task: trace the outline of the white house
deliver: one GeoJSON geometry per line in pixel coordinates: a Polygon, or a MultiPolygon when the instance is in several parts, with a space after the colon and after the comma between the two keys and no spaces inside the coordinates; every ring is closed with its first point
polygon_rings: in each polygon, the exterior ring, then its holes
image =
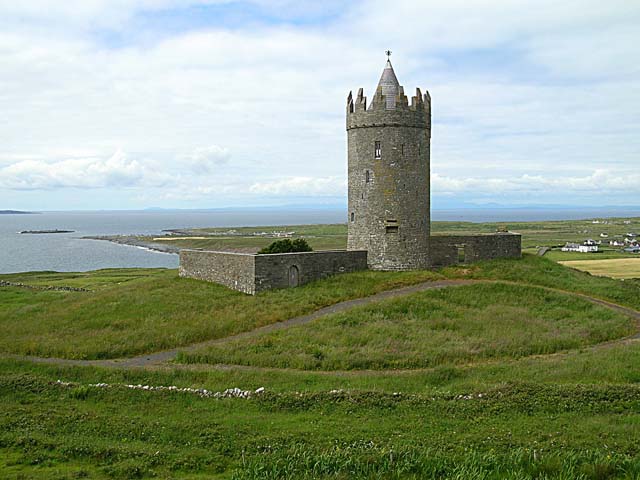
{"type": "Polygon", "coordinates": [[[568,243],[563,247],[562,247],[561,251],[566,252],[570,252],[591,253],[598,252],[599,247],[597,243],[593,239],[588,239],[582,244],[572,243],[568,243]]]}

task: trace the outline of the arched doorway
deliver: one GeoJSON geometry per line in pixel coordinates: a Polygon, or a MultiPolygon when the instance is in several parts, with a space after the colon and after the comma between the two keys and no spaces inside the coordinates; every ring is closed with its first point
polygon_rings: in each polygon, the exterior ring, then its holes
{"type": "Polygon", "coordinates": [[[289,286],[292,287],[297,287],[299,284],[299,270],[297,266],[293,265],[289,267],[289,286]]]}

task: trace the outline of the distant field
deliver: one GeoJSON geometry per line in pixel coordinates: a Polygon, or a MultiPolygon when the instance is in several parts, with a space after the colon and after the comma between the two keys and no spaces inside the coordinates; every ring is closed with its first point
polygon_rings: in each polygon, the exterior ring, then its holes
{"type": "Polygon", "coordinates": [[[256,252],[279,238],[277,234],[285,232],[290,233],[292,238],[305,238],[314,250],[324,250],[345,249],[347,240],[346,224],[326,224],[321,225],[268,226],[254,227],[214,228],[189,229],[178,235],[171,235],[164,237],[147,237],[142,239],[154,243],[167,244],[183,248],[189,248],[228,251],[256,252]]]}
{"type": "MultiPolygon", "coordinates": [[[[545,246],[559,248],[548,253],[549,258],[558,261],[564,260],[583,259],[585,254],[562,252],[558,249],[568,242],[581,242],[589,238],[603,241],[598,254],[598,259],[621,258],[628,258],[629,254],[622,253],[620,247],[609,247],[610,240],[623,238],[626,233],[640,232],[640,218],[625,219],[621,218],[614,219],[598,220],[605,223],[593,223],[593,219],[581,220],[530,222],[487,222],[483,223],[432,221],[432,233],[436,235],[453,234],[494,233],[499,229],[505,228],[522,235],[523,250],[528,253],[536,253],[538,247],[545,246]],[[606,233],[606,238],[600,237],[606,233]]],[[[347,224],[327,224],[325,225],[303,225],[185,229],[178,235],[143,238],[147,241],[168,244],[184,248],[194,248],[254,252],[274,241],[277,237],[272,234],[287,232],[294,238],[305,238],[315,250],[345,249],[347,240],[347,224]]]]}
{"type": "MultiPolygon", "coordinates": [[[[591,253],[569,252],[563,252],[559,249],[550,251],[544,257],[559,262],[577,260],[582,260],[595,261],[611,259],[625,259],[634,258],[634,255],[628,253],[622,252],[618,249],[600,246],[599,252],[591,253]]],[[[528,253],[534,253],[531,249],[528,253]]]]}
{"type": "Polygon", "coordinates": [[[560,263],[566,266],[591,273],[592,275],[605,276],[621,279],[640,278],[640,258],[626,258],[624,259],[590,260],[560,261],[560,263]]]}

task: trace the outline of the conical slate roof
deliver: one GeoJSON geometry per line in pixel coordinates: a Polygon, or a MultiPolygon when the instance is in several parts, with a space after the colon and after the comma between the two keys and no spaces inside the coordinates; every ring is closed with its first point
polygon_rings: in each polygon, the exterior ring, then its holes
{"type": "Polygon", "coordinates": [[[387,60],[386,64],[377,87],[382,89],[382,93],[385,97],[387,109],[395,109],[396,97],[400,89],[400,85],[392,66],[390,60],[387,60]]]}

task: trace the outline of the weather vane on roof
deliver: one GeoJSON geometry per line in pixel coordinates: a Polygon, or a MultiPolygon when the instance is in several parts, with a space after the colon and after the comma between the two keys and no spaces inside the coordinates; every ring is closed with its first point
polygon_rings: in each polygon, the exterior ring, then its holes
{"type": "Polygon", "coordinates": [[[386,50],[385,53],[389,60],[390,60],[390,55],[391,57],[392,51],[390,50],[386,50]]]}

